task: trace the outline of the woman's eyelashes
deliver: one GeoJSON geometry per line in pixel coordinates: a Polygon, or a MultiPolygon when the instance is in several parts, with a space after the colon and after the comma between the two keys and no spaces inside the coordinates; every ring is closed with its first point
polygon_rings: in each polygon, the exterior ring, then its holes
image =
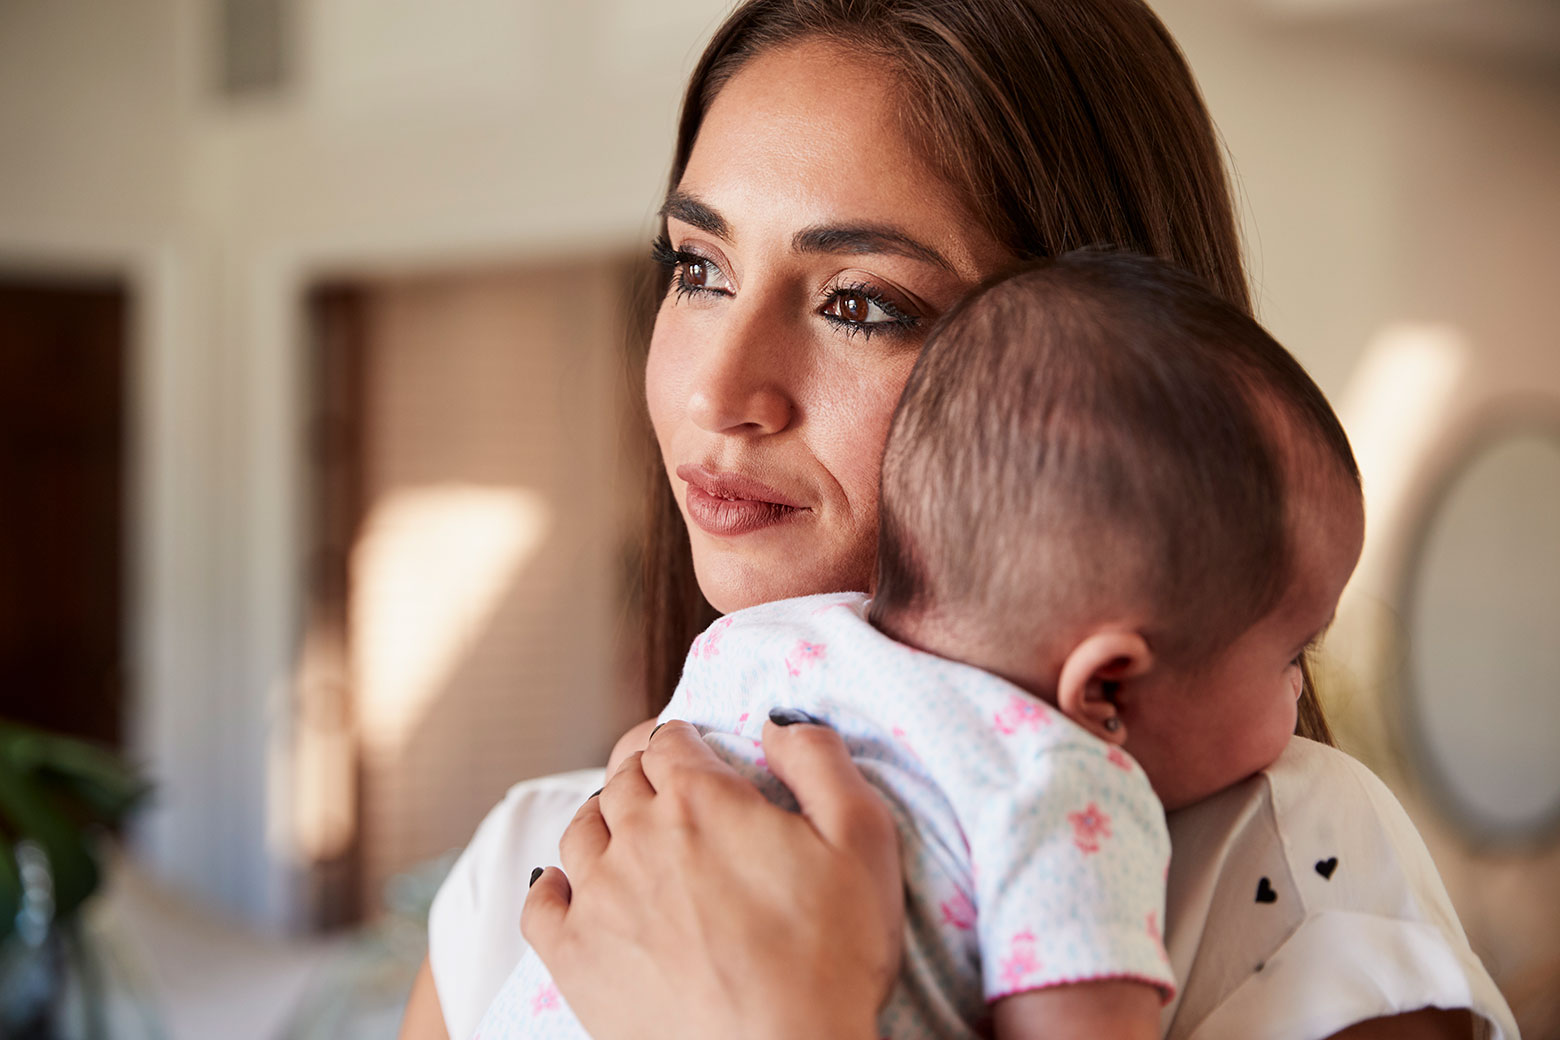
{"type": "MultiPolygon", "coordinates": [[[[904,334],[921,326],[923,319],[898,303],[884,290],[867,281],[853,281],[848,283],[827,285],[821,290],[818,314],[832,326],[848,335],[904,334]]],[[[652,259],[670,272],[670,287],[678,300],[692,296],[730,296],[733,290],[726,274],[715,261],[698,253],[673,247],[665,237],[657,237],[652,246],[652,259]]]]}
{"type": "Polygon", "coordinates": [[[731,288],[724,272],[717,263],[706,257],[686,250],[674,249],[664,237],[659,237],[652,243],[652,259],[671,272],[671,286],[679,300],[687,296],[708,294],[719,295],[728,295],[731,288]]]}
{"type": "Polygon", "coordinates": [[[920,318],[903,310],[888,298],[886,294],[869,283],[858,282],[852,284],[828,287],[824,292],[824,302],[820,312],[825,319],[850,335],[861,334],[869,336],[880,332],[903,333],[920,326],[920,318]]]}

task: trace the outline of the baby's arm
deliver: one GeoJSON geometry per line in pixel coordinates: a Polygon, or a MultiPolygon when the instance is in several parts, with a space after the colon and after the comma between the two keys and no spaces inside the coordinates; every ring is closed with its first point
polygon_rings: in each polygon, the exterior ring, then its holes
{"type": "Polygon", "coordinates": [[[606,767],[606,776],[610,778],[615,774],[619,765],[632,753],[643,751],[647,745],[650,734],[656,728],[658,721],[655,717],[633,726],[616,743],[609,757],[606,767]]]}
{"type": "Polygon", "coordinates": [[[1162,809],[1140,767],[1116,750],[1041,728],[1032,753],[1021,731],[986,758],[995,763],[1004,752],[1016,766],[1016,774],[994,773],[981,786],[1002,785],[965,813],[976,882],[974,895],[984,992],[992,1008],[997,1037],[1007,1040],[1035,1037],[1122,1040],[1159,1037],[1162,1005],[1176,985],[1161,939],[1169,842],[1162,809]],[[1045,748],[1048,735],[1059,743],[1045,748]]]}
{"type": "Polygon", "coordinates": [[[1160,1036],[1160,991],[1152,985],[1127,979],[1108,979],[1054,986],[1015,994],[997,1001],[994,1008],[996,1037],[1002,1040],[1155,1040],[1160,1036]]]}

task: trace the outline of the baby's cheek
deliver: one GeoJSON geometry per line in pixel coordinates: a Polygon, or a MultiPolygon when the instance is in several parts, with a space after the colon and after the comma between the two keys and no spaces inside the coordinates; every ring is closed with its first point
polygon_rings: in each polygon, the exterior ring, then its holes
{"type": "Polygon", "coordinates": [[[1298,703],[1303,690],[1303,679],[1298,668],[1293,668],[1286,695],[1277,701],[1260,737],[1261,750],[1258,755],[1260,768],[1265,768],[1273,763],[1282,754],[1294,732],[1298,717],[1298,703]]]}

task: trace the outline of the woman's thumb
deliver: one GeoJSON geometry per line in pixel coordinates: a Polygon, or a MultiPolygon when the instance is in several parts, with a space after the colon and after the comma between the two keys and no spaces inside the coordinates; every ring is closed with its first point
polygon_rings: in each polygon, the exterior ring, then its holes
{"type": "Polygon", "coordinates": [[[571,887],[563,871],[555,866],[544,869],[538,868],[533,874],[527,898],[522,908],[520,927],[523,936],[546,964],[560,937],[571,898],[571,887]]]}

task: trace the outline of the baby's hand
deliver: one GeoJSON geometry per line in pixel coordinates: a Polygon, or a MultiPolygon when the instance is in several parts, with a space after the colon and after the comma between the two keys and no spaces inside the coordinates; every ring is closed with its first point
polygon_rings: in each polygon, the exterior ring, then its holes
{"type": "Polygon", "coordinates": [[[647,746],[649,737],[657,725],[657,718],[651,718],[632,727],[616,743],[609,757],[606,767],[606,776],[609,778],[615,774],[620,764],[631,754],[644,751],[647,746]]]}

